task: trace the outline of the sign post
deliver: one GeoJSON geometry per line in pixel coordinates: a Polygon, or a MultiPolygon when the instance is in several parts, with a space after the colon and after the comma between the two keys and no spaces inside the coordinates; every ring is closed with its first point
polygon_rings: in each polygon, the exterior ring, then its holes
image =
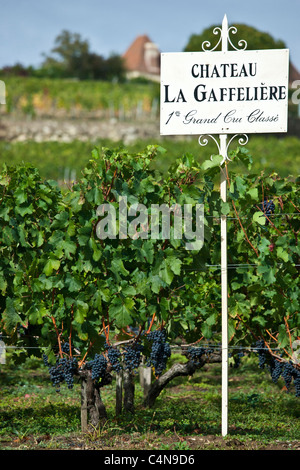
{"type": "MultiPolygon", "coordinates": [[[[222,405],[221,409],[222,413],[222,420],[221,429],[223,437],[227,435],[228,427],[228,285],[227,254],[227,216],[221,214],[221,296],[222,302],[221,306],[222,320],[222,405]]],[[[223,202],[227,202],[227,182],[226,167],[221,168],[220,189],[220,195],[223,202]]],[[[222,25],[222,38],[221,42],[222,52],[226,52],[228,49],[228,28],[227,17],[224,17],[222,25]]],[[[226,162],[227,158],[227,134],[222,134],[219,136],[220,140],[220,154],[226,162]]]]}
{"type": "MultiPolygon", "coordinates": [[[[227,199],[227,174],[228,148],[233,139],[239,135],[244,136],[239,139],[239,145],[245,145],[248,141],[247,133],[267,133],[286,132],[288,119],[288,85],[289,53],[288,49],[279,49],[246,51],[247,43],[243,40],[238,42],[239,49],[232,43],[229,32],[237,33],[236,27],[229,27],[226,14],[222,23],[222,28],[216,27],[212,33],[220,35],[218,42],[211,50],[206,50],[212,45],[206,40],[202,45],[203,52],[161,53],[161,90],[160,131],[161,135],[199,135],[199,145],[207,145],[208,138],[201,139],[206,135],[214,140],[223,159],[220,165],[220,197],[225,203],[227,199]],[[212,134],[219,134],[219,144],[216,139],[212,134]],[[229,141],[227,141],[228,134],[233,134],[229,141]],[[216,50],[221,44],[221,52],[216,50]],[[233,50],[228,50],[229,43],[233,50]]],[[[227,216],[221,214],[221,275],[222,319],[222,435],[226,436],[228,432],[228,313],[227,216]]]]}

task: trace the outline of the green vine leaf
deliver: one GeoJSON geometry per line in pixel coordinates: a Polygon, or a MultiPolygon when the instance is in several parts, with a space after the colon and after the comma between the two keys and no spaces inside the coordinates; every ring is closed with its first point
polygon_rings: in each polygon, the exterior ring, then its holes
{"type": "Polygon", "coordinates": [[[124,298],[118,297],[114,299],[109,308],[109,314],[111,319],[115,320],[120,328],[123,328],[127,326],[132,324],[132,317],[134,314],[134,305],[135,303],[133,299],[129,298],[124,298]]]}
{"type": "Polygon", "coordinates": [[[201,168],[205,171],[213,169],[219,167],[222,161],[223,161],[223,157],[220,155],[213,155],[211,159],[212,160],[206,160],[201,166],[201,168]]]}
{"type": "Polygon", "coordinates": [[[43,271],[46,275],[47,276],[51,276],[53,271],[57,271],[59,269],[60,265],[60,260],[55,258],[49,258],[44,267],[43,271]]]}
{"type": "Polygon", "coordinates": [[[266,218],[262,211],[258,211],[253,214],[253,221],[259,223],[261,225],[265,225],[266,223],[266,218]]]}

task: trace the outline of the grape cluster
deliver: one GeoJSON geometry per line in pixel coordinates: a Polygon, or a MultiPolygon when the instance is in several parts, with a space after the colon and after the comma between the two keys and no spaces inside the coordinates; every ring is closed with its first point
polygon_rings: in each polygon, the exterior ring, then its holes
{"type": "Polygon", "coordinates": [[[194,364],[198,364],[205,353],[205,349],[202,347],[195,348],[191,347],[189,347],[187,351],[188,356],[190,361],[194,364]]]}
{"type": "MultiPolygon", "coordinates": [[[[261,209],[267,217],[274,213],[275,207],[274,203],[272,200],[268,200],[265,196],[264,201],[260,206],[261,209]]],[[[269,221],[270,220],[266,219],[266,225],[269,225],[269,221]]]]}
{"type": "Polygon", "coordinates": [[[43,361],[45,366],[48,367],[49,367],[48,356],[44,353],[42,357],[43,357],[43,361]]]}
{"type": "Polygon", "coordinates": [[[283,367],[283,362],[277,359],[274,359],[272,358],[270,366],[270,370],[272,381],[275,383],[277,383],[282,373],[283,367]]]}
{"type": "Polygon", "coordinates": [[[234,368],[238,368],[239,367],[241,363],[241,359],[244,355],[244,353],[245,352],[241,351],[239,352],[233,356],[234,362],[233,368],[234,366],[234,368]]]}
{"type": "Polygon", "coordinates": [[[66,360],[66,362],[64,370],[64,379],[69,389],[72,389],[74,384],[74,376],[76,373],[78,369],[78,362],[76,358],[70,358],[66,360]]]}
{"type": "Polygon", "coordinates": [[[151,350],[147,364],[148,367],[154,367],[155,373],[156,376],[160,376],[166,368],[167,361],[171,355],[171,350],[170,346],[166,341],[166,334],[164,330],[155,330],[157,331],[152,331],[147,335],[147,339],[152,342],[151,350]]]}
{"type": "Polygon", "coordinates": [[[203,355],[207,354],[207,349],[203,347],[189,347],[187,351],[187,355],[188,355],[190,361],[195,364],[199,363],[203,355]]]}
{"type": "Polygon", "coordinates": [[[282,375],[281,373],[283,380],[284,378],[285,385],[288,391],[290,388],[290,387],[292,380],[292,373],[291,375],[292,368],[290,364],[289,363],[285,363],[283,368],[282,375]]]}
{"type": "Polygon", "coordinates": [[[74,384],[74,376],[77,372],[78,368],[78,363],[76,358],[58,357],[57,356],[56,363],[52,365],[49,363],[47,355],[43,354],[44,363],[48,368],[52,384],[56,387],[56,391],[59,392],[60,390],[60,384],[64,382],[66,383],[69,389],[72,389],[74,384]]]}
{"type": "Polygon", "coordinates": [[[117,372],[119,372],[122,368],[122,366],[120,362],[121,353],[120,352],[118,349],[109,345],[105,344],[104,346],[107,351],[107,356],[113,370],[114,370],[117,372]]]}
{"type": "Polygon", "coordinates": [[[258,340],[260,341],[257,341],[254,347],[254,349],[257,353],[259,358],[259,368],[264,369],[265,366],[268,358],[269,356],[269,352],[268,350],[265,346],[265,344],[263,340],[258,340]]]}
{"type": "Polygon", "coordinates": [[[211,354],[214,350],[214,349],[210,347],[206,347],[200,346],[202,347],[189,347],[187,351],[187,356],[192,363],[195,364],[199,364],[203,355],[207,355],[211,354]]]}
{"type": "Polygon", "coordinates": [[[60,390],[60,383],[64,381],[63,368],[58,364],[51,366],[49,368],[50,379],[54,387],[56,387],[56,391],[59,392],[60,390]]]}
{"type": "Polygon", "coordinates": [[[133,370],[138,368],[141,362],[142,356],[143,346],[139,343],[134,344],[134,345],[124,348],[124,363],[125,369],[129,370],[133,370]]]}
{"type": "Polygon", "coordinates": [[[69,343],[65,342],[64,341],[61,345],[61,348],[64,353],[69,354],[70,352],[70,347],[69,343]]]}
{"type": "Polygon", "coordinates": [[[295,369],[294,375],[294,379],[295,393],[296,397],[300,397],[300,371],[297,369],[295,369]]]}
{"type": "Polygon", "coordinates": [[[287,390],[289,390],[292,381],[294,378],[295,393],[296,397],[300,397],[300,370],[295,367],[290,363],[285,363],[283,369],[282,374],[281,374],[283,379],[284,379],[287,390]]]}
{"type": "Polygon", "coordinates": [[[261,340],[256,343],[254,350],[255,349],[259,356],[259,367],[263,368],[267,365],[271,375],[272,381],[276,384],[281,376],[284,381],[287,391],[289,391],[291,387],[292,381],[294,381],[295,393],[296,397],[300,397],[300,369],[292,364],[291,362],[286,362],[277,358],[273,357],[268,350],[264,345],[264,342],[261,340]]]}
{"type": "Polygon", "coordinates": [[[93,360],[89,361],[87,364],[87,368],[92,370],[92,380],[98,381],[105,378],[105,376],[107,368],[107,361],[103,354],[100,354],[96,353],[93,360]]]}

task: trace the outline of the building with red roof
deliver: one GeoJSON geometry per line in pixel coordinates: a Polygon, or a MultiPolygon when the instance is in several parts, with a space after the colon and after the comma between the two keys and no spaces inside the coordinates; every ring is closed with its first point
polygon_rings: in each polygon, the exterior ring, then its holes
{"type": "Polygon", "coordinates": [[[124,63],[127,73],[128,78],[144,77],[156,81],[160,81],[160,51],[155,43],[153,43],[147,35],[142,35],[137,37],[123,55],[124,63]]]}
{"type": "Polygon", "coordinates": [[[293,64],[294,63],[290,62],[289,67],[289,83],[290,87],[292,85],[294,81],[299,80],[300,82],[300,74],[299,72],[293,64]]]}

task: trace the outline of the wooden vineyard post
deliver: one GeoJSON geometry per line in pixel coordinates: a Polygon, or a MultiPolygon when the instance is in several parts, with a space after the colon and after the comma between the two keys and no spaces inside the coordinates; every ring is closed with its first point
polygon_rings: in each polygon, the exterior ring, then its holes
{"type": "Polygon", "coordinates": [[[116,415],[118,416],[122,411],[122,406],[123,386],[123,371],[121,370],[122,371],[118,371],[116,375],[116,415]]]}
{"type": "Polygon", "coordinates": [[[140,383],[142,390],[143,388],[144,397],[146,397],[148,393],[151,386],[152,371],[151,367],[146,367],[143,363],[140,367],[140,372],[139,370],[140,376],[140,383]]]}
{"type": "Polygon", "coordinates": [[[87,431],[88,425],[88,416],[87,397],[87,382],[85,378],[86,377],[81,377],[81,430],[83,433],[87,431]]]}

